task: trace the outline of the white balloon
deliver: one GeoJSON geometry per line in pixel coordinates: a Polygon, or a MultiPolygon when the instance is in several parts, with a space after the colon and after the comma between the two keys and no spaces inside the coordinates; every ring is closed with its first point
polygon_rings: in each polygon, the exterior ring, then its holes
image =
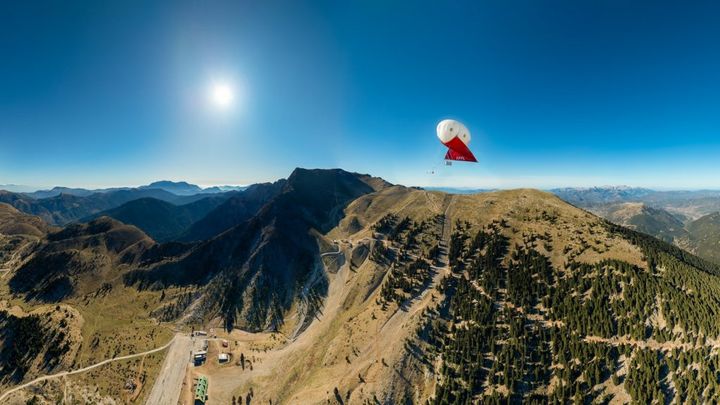
{"type": "Polygon", "coordinates": [[[453,138],[458,137],[466,145],[470,144],[471,138],[469,130],[461,123],[455,120],[449,119],[445,119],[438,124],[437,129],[437,135],[441,142],[444,144],[452,140],[453,138]]]}

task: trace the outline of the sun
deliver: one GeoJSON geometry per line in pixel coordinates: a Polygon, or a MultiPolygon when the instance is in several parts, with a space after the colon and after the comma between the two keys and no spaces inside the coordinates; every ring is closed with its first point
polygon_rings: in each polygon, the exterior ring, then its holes
{"type": "Polygon", "coordinates": [[[209,94],[210,102],[215,106],[222,109],[225,109],[232,105],[235,98],[234,89],[230,84],[226,83],[218,82],[220,83],[215,83],[211,86],[209,94]]]}

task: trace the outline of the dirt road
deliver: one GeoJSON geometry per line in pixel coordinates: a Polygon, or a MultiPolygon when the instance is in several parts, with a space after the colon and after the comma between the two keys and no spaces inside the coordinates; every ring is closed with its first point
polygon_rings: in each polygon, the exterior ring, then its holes
{"type": "Polygon", "coordinates": [[[171,341],[161,347],[140,353],[122,356],[108,359],[87,367],[81,369],[70,371],[61,372],[56,374],[39,377],[29,382],[13,388],[0,395],[0,403],[2,403],[9,395],[39,382],[51,379],[82,373],[112,362],[124,360],[143,356],[164,350],[173,344],[178,339],[179,335],[176,335],[171,341]]]}
{"type": "Polygon", "coordinates": [[[320,253],[320,257],[323,257],[333,255],[337,255],[341,254],[341,249],[339,245],[337,244],[335,244],[337,249],[337,251],[333,252],[320,253]]]}
{"type": "Polygon", "coordinates": [[[162,368],[148,397],[146,404],[151,405],[176,405],[179,399],[185,374],[190,358],[190,352],[192,349],[192,341],[190,337],[186,335],[177,334],[163,363],[162,368]]]}

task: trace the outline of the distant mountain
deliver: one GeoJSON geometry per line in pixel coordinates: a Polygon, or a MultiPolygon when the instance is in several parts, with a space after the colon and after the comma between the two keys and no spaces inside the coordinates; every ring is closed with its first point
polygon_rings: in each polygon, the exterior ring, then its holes
{"type": "Polygon", "coordinates": [[[108,189],[92,190],[81,188],[72,188],[56,186],[51,189],[47,190],[41,190],[30,192],[22,193],[35,199],[42,199],[55,197],[64,194],[83,197],[88,196],[94,193],[111,191],[117,189],[108,189]]]}
{"type": "MultiPolygon", "coordinates": [[[[670,212],[664,209],[650,206],[644,203],[634,203],[627,202],[613,204],[597,205],[587,208],[592,212],[614,223],[652,236],[675,245],[706,260],[720,264],[720,212],[715,212],[693,219],[676,212],[670,212]]],[[[701,199],[706,202],[709,197],[701,199]]]]}
{"type": "Polygon", "coordinates": [[[687,233],[684,223],[674,215],[662,209],[650,207],[642,203],[619,203],[617,204],[609,204],[591,209],[591,211],[617,224],[651,235],[667,242],[673,243],[687,237],[687,233]]]}
{"type": "Polygon", "coordinates": [[[30,214],[39,216],[49,223],[55,225],[63,225],[100,212],[117,207],[129,201],[141,198],[153,198],[179,205],[186,204],[206,197],[206,195],[200,194],[188,196],[180,196],[161,189],[120,189],[113,191],[94,193],[87,196],[76,196],[68,194],[61,194],[52,198],[35,199],[22,194],[0,191],[0,201],[11,205],[21,211],[30,214]]]}
{"type": "Polygon", "coordinates": [[[21,193],[32,192],[36,190],[38,188],[29,186],[12,184],[0,184],[0,190],[8,191],[10,192],[21,193]]]}
{"type": "Polygon", "coordinates": [[[658,191],[620,186],[615,187],[572,188],[556,189],[551,191],[562,199],[605,218],[614,223],[634,229],[672,243],[681,248],[713,262],[720,263],[720,227],[716,227],[719,218],[720,204],[720,190],[696,190],[658,191]]]}
{"type": "Polygon", "coordinates": [[[273,183],[264,183],[252,185],[245,190],[232,196],[207,214],[204,218],[200,219],[187,229],[178,239],[184,241],[196,241],[209,239],[225,231],[246,221],[252,217],[259,211],[261,207],[281,192],[286,183],[286,180],[280,180],[273,183]]]}
{"type": "Polygon", "coordinates": [[[696,219],[704,215],[720,210],[720,190],[689,190],[659,191],[643,188],[637,188],[622,186],[608,186],[606,187],[576,188],[558,188],[550,191],[562,199],[578,207],[587,208],[622,202],[641,202],[653,207],[661,208],[675,214],[679,214],[690,219],[696,219]]]}
{"type": "Polygon", "coordinates": [[[556,188],[549,191],[566,201],[578,206],[585,207],[592,205],[633,201],[642,201],[643,198],[656,193],[654,190],[643,188],[623,186],[606,186],[602,187],[576,188],[556,188]]]}
{"type": "Polygon", "coordinates": [[[141,229],[156,241],[161,242],[172,240],[178,237],[194,223],[204,217],[212,210],[227,200],[229,196],[224,194],[211,195],[191,203],[183,205],[177,205],[154,198],[142,198],[130,201],[115,208],[109,209],[82,219],[85,222],[104,216],[110,217],[127,224],[133,225],[141,229]]]}
{"type": "Polygon", "coordinates": [[[197,185],[188,183],[184,181],[176,182],[164,180],[155,182],[148,185],[137,187],[140,189],[160,189],[179,195],[188,196],[205,193],[206,194],[221,193],[231,191],[239,191],[244,189],[246,187],[236,186],[216,186],[205,188],[204,189],[197,185]]]}
{"type": "MultiPolygon", "coordinates": [[[[122,190],[130,190],[134,188],[130,187],[121,187],[98,189],[72,188],[68,187],[57,186],[50,189],[34,190],[33,188],[24,186],[0,185],[0,190],[3,190],[22,194],[35,199],[43,199],[56,197],[62,194],[84,197],[97,193],[104,193],[122,190]]],[[[199,186],[185,182],[159,181],[150,184],[137,187],[137,189],[154,189],[163,190],[177,195],[186,196],[191,196],[197,194],[212,194],[243,190],[248,187],[227,185],[202,188],[199,186]]]]}
{"type": "Polygon", "coordinates": [[[167,181],[156,181],[148,185],[137,187],[140,189],[159,189],[167,191],[173,193],[177,195],[191,195],[198,194],[202,192],[202,188],[196,185],[187,183],[183,181],[179,182],[167,181]]]}
{"type": "Polygon", "coordinates": [[[248,188],[248,186],[237,186],[227,185],[224,185],[220,186],[214,186],[208,187],[203,189],[202,193],[220,193],[232,191],[242,191],[248,188]]]}
{"type": "Polygon", "coordinates": [[[716,212],[711,214],[706,215],[688,223],[687,228],[689,235],[689,244],[691,249],[699,256],[720,264],[720,212],[716,212]]]}

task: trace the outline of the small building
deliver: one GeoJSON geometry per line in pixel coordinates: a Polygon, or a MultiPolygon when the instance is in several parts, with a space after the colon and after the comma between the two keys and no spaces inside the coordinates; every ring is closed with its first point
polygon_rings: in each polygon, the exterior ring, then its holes
{"type": "Polygon", "coordinates": [[[195,388],[195,402],[194,400],[195,405],[204,405],[208,398],[208,378],[204,376],[199,376],[196,383],[195,388]]]}
{"type": "Polygon", "coordinates": [[[207,356],[207,351],[201,350],[203,351],[198,351],[193,354],[193,362],[195,366],[199,366],[203,364],[206,360],[207,356]]]}
{"type": "Polygon", "coordinates": [[[207,336],[207,332],[205,331],[198,330],[200,331],[195,331],[195,336],[207,336]]]}
{"type": "Polygon", "coordinates": [[[230,359],[230,357],[228,353],[220,353],[218,356],[218,360],[220,364],[225,363],[229,361],[230,359]]]}

